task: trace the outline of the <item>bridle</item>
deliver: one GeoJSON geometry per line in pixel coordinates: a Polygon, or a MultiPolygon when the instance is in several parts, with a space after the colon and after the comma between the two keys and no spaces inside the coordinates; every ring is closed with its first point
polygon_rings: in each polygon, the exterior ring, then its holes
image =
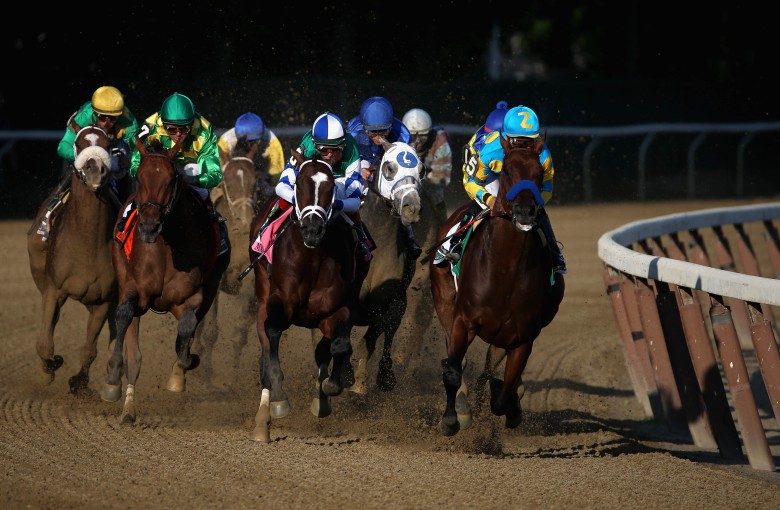
{"type": "MultiPolygon", "coordinates": [[[[170,213],[180,192],[180,183],[181,177],[174,167],[174,187],[168,201],[164,204],[159,202],[149,201],[143,203],[138,206],[138,213],[139,215],[146,209],[150,207],[156,207],[160,209],[160,223],[162,224],[170,213]]],[[[170,157],[166,154],[148,153],[143,157],[151,157],[162,158],[169,162],[172,165],[174,165],[170,157]]]]}
{"type": "MultiPolygon", "coordinates": [[[[313,204],[300,208],[300,202],[297,198],[298,190],[298,184],[299,180],[297,177],[294,188],[295,204],[295,209],[297,220],[299,224],[309,216],[314,215],[322,219],[323,223],[328,223],[332,214],[332,208],[335,197],[335,188],[327,210],[317,204],[315,199],[313,204]]],[[[316,161],[326,165],[331,172],[332,176],[332,168],[330,164],[321,160],[306,160],[300,164],[299,173],[308,164],[312,164],[316,161]]],[[[319,174],[315,174],[311,177],[315,178],[319,174]]],[[[314,185],[318,186],[319,182],[314,185]]]]}
{"type": "MultiPolygon", "coordinates": [[[[536,207],[541,207],[545,204],[539,188],[533,181],[526,179],[521,179],[513,184],[509,190],[505,194],[506,202],[512,202],[522,190],[529,190],[533,194],[536,207]]],[[[516,151],[520,151],[531,152],[534,157],[539,157],[533,147],[523,146],[512,146],[509,152],[505,154],[504,161],[509,153],[516,151]]],[[[505,210],[502,203],[499,202],[500,211],[491,212],[491,216],[501,217],[505,219],[512,219],[513,215],[505,210]]],[[[502,172],[504,171],[505,165],[503,165],[502,172]]]]}
{"type": "MultiPolygon", "coordinates": [[[[219,185],[221,188],[232,216],[238,217],[234,208],[247,207],[251,210],[254,211],[256,203],[253,197],[243,196],[233,199],[230,194],[226,181],[223,179],[219,185]]],[[[230,159],[230,161],[242,161],[249,162],[254,168],[254,162],[251,158],[244,156],[237,156],[230,159]]],[[[243,171],[239,170],[242,186],[246,186],[244,179],[243,171]]]]}
{"type": "MultiPolygon", "coordinates": [[[[99,159],[107,170],[107,174],[111,167],[111,163],[108,151],[91,140],[92,144],[79,150],[76,140],[86,131],[96,130],[103,134],[108,139],[109,137],[107,132],[97,125],[91,124],[81,128],[77,133],[73,145],[73,150],[75,158],[72,167],[79,178],[85,185],[88,185],[87,178],[84,167],[89,160],[94,159],[99,159]]],[[[104,178],[101,187],[104,187],[108,180],[104,178]]],[[[98,134],[91,136],[100,136],[98,134]]]]}

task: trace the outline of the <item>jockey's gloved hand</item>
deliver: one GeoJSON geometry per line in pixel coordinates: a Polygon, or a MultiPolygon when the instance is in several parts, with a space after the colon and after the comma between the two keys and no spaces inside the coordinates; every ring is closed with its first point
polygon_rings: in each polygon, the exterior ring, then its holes
{"type": "Polygon", "coordinates": [[[197,163],[189,163],[184,165],[181,173],[185,181],[186,182],[191,185],[198,185],[199,181],[198,178],[200,174],[200,169],[197,163]]]}
{"type": "Polygon", "coordinates": [[[344,205],[343,201],[339,199],[335,199],[333,203],[332,210],[335,214],[343,209],[344,205]]]}

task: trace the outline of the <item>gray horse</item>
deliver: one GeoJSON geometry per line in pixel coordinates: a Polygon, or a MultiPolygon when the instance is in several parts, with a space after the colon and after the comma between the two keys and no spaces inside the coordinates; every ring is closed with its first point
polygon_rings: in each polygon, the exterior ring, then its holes
{"type": "Polygon", "coordinates": [[[378,337],[384,334],[384,342],[376,380],[378,388],[383,391],[391,391],[396,384],[391,351],[394,337],[405,314],[407,305],[407,289],[414,275],[416,262],[406,253],[407,237],[405,231],[408,226],[416,224],[420,220],[421,202],[419,177],[422,165],[414,149],[405,142],[384,143],[385,152],[380,167],[361,208],[361,217],[375,241],[377,246],[366,278],[361,289],[358,315],[354,325],[368,327],[363,337],[357,341],[353,341],[353,357],[355,381],[349,390],[358,393],[367,393],[368,363],[375,351],[378,337]]]}

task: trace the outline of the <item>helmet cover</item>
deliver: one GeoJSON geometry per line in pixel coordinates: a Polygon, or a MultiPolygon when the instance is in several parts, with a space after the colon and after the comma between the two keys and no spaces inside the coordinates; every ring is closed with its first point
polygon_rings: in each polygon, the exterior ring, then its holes
{"type": "Polygon", "coordinates": [[[424,110],[417,108],[410,109],[403,117],[402,121],[412,135],[421,135],[429,133],[432,128],[432,120],[429,114],[424,110]]]}
{"type": "Polygon", "coordinates": [[[182,126],[191,125],[195,118],[195,110],[193,102],[185,95],[179,93],[175,93],[165,99],[160,110],[160,116],[164,124],[178,125],[182,126]]]}
{"type": "Polygon", "coordinates": [[[326,112],[318,117],[313,124],[312,129],[312,139],[315,144],[320,145],[337,146],[345,143],[345,133],[342,121],[338,116],[330,112],[326,112]]]}
{"type": "Polygon", "coordinates": [[[116,88],[112,86],[102,86],[95,90],[92,96],[91,103],[94,113],[101,115],[118,116],[123,113],[124,105],[123,97],[120,91],[116,88]]]}
{"type": "Polygon", "coordinates": [[[512,108],[507,112],[503,122],[503,134],[507,137],[515,137],[538,138],[540,128],[537,115],[533,110],[525,106],[520,105],[512,108]]]}
{"type": "Polygon", "coordinates": [[[238,117],[235,124],[235,133],[237,137],[245,137],[249,141],[253,141],[261,139],[263,137],[265,129],[262,119],[257,115],[251,112],[247,112],[238,117]]]}
{"type": "Polygon", "coordinates": [[[362,103],[360,111],[360,119],[365,130],[370,131],[383,131],[391,128],[393,123],[393,109],[389,101],[383,97],[379,96],[374,96],[367,99],[362,103]]]}

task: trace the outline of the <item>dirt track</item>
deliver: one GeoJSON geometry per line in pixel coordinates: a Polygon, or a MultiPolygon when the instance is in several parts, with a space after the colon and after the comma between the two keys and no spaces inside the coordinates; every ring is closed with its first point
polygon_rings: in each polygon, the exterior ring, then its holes
{"type": "MultiPolygon", "coordinates": [[[[77,370],[78,350],[84,338],[86,311],[77,303],[66,304],[56,335],[56,351],[66,359],[51,386],[38,385],[39,362],[35,350],[41,301],[29,274],[25,241],[29,221],[0,222],[0,338],[4,349],[0,361],[0,505],[4,508],[259,508],[343,508],[643,508],[776,508],[780,490],[780,475],[722,462],[716,451],[704,451],[645,418],[633,393],[603,282],[596,244],[602,233],[634,220],[676,212],[748,203],[723,201],[551,207],[550,215],[568,260],[567,290],[558,316],[539,338],[524,377],[528,391],[522,401],[526,420],[517,430],[507,430],[486,408],[477,413],[473,427],[447,439],[437,430],[444,400],[440,368],[445,346],[434,316],[419,355],[396,365],[399,384],[392,393],[346,394],[333,399],[334,415],[323,419],[313,418],[308,409],[314,390],[314,368],[309,333],[296,328],[285,334],[281,353],[285,383],[293,408],[291,415],[273,423],[271,444],[248,441],[259,399],[256,337],[235,357],[232,337],[239,307],[227,298],[221,303],[221,335],[208,382],[200,369],[188,374],[187,393],[175,394],[163,389],[174,358],[175,321],[170,317],[148,313],[142,320],[143,369],[136,390],[138,417],[135,426],[119,426],[120,403],[103,403],[96,393],[104,378],[108,354],[105,330],[91,374],[92,395],[78,398],[68,395],[67,379],[77,370]]],[[[469,352],[471,381],[486,348],[479,339],[469,352]]],[[[401,330],[394,349],[398,354],[413,341],[401,330]]],[[[780,445],[771,445],[776,464],[780,465],[780,445]]],[[[411,290],[411,299],[420,299],[420,292],[411,290]]]]}

